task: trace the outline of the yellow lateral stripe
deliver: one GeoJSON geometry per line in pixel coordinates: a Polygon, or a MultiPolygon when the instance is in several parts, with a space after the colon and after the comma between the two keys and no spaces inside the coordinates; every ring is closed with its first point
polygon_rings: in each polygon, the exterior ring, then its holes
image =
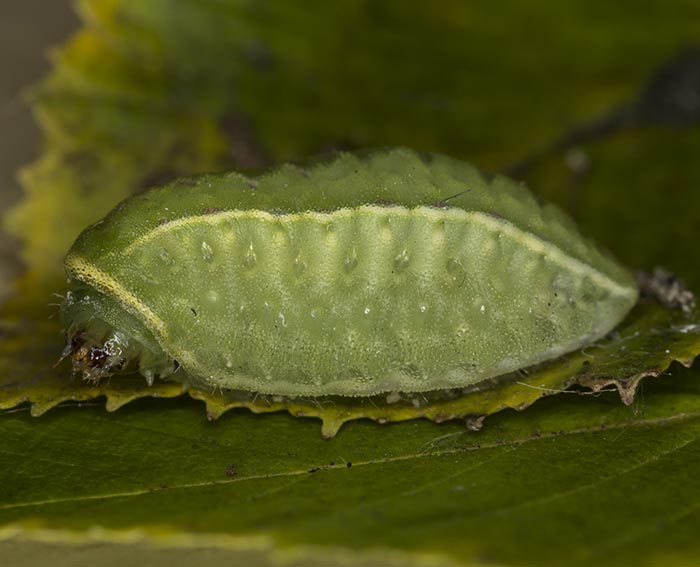
{"type": "MultiPolygon", "coordinates": [[[[67,256],[64,263],[70,276],[91,285],[101,292],[114,297],[124,305],[125,309],[143,322],[155,335],[163,350],[168,343],[168,333],[164,321],[131,292],[110,276],[80,256],[71,254],[67,256]]],[[[181,364],[186,367],[196,368],[197,361],[190,353],[180,351],[174,352],[170,344],[166,352],[181,364]]]]}
{"type": "Polygon", "coordinates": [[[126,307],[128,311],[146,322],[148,328],[158,335],[161,340],[167,338],[167,333],[164,322],[147,306],[131,292],[113,278],[80,256],[71,254],[66,257],[65,266],[70,276],[91,285],[101,292],[114,297],[126,307]]]}
{"type": "Polygon", "coordinates": [[[532,251],[545,255],[566,269],[581,276],[588,276],[598,285],[617,295],[633,297],[638,293],[635,288],[621,285],[591,266],[569,255],[553,244],[508,222],[485,213],[468,211],[458,208],[438,210],[432,207],[416,207],[364,205],[356,208],[344,208],[331,212],[307,211],[300,213],[277,215],[261,210],[233,210],[181,218],[158,226],[135,240],[124,249],[124,254],[130,254],[137,248],[166,233],[203,224],[214,226],[223,222],[247,219],[255,219],[269,223],[288,224],[302,220],[312,220],[324,223],[353,215],[360,211],[386,216],[417,216],[434,221],[448,218],[452,220],[471,221],[493,232],[500,232],[521,243],[532,251]]]}

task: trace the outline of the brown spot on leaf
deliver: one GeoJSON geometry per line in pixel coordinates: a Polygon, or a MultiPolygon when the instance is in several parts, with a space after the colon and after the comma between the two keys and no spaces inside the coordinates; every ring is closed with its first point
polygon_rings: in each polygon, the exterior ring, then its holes
{"type": "Polygon", "coordinates": [[[484,420],[486,416],[484,415],[468,415],[470,416],[465,416],[465,420],[467,428],[471,431],[478,431],[482,428],[484,420]]]}

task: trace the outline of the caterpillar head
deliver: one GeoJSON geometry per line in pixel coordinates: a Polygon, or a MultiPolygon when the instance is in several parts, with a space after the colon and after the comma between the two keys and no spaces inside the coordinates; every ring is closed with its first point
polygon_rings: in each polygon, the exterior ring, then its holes
{"type": "Polygon", "coordinates": [[[132,317],[114,305],[114,302],[99,292],[86,287],[81,286],[69,292],[61,307],[61,317],[65,326],[66,346],[62,354],[62,359],[70,356],[73,374],[79,375],[86,381],[97,384],[101,379],[118,372],[137,368],[151,386],[156,377],[164,378],[174,373],[180,365],[150,341],[143,341],[142,331],[132,317]]]}

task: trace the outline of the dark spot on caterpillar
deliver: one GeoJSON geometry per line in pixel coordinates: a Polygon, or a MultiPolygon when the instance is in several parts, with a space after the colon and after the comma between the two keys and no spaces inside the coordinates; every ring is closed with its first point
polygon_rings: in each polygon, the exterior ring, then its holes
{"type": "Polygon", "coordinates": [[[429,206],[436,208],[442,209],[446,209],[450,207],[450,205],[444,201],[437,201],[429,204],[431,205],[429,206]]]}
{"type": "Polygon", "coordinates": [[[375,205],[380,206],[388,207],[396,205],[395,204],[395,203],[391,201],[382,199],[379,199],[374,202],[375,205]]]}
{"type": "Polygon", "coordinates": [[[352,462],[348,462],[346,466],[348,467],[346,468],[351,468],[352,466],[352,462]]]}
{"type": "Polygon", "coordinates": [[[232,478],[236,477],[238,474],[237,466],[234,464],[229,464],[225,469],[224,474],[225,472],[225,476],[232,478]]]}
{"type": "Polygon", "coordinates": [[[156,224],[158,226],[160,226],[169,223],[167,222],[171,222],[167,219],[159,219],[156,224]]]}
{"type": "Polygon", "coordinates": [[[197,312],[194,308],[190,308],[190,309],[194,316],[197,316],[197,312]]]}
{"type": "Polygon", "coordinates": [[[222,211],[224,209],[222,209],[218,207],[206,207],[202,212],[203,215],[208,215],[217,213],[222,211]]]}
{"type": "Polygon", "coordinates": [[[321,470],[321,468],[319,467],[315,467],[310,469],[307,472],[312,474],[317,472],[321,470]]]}

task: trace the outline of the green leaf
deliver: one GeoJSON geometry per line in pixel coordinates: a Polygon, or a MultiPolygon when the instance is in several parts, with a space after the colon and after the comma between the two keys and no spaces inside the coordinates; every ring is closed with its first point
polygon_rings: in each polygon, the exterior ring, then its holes
{"type": "MultiPolygon", "coordinates": [[[[30,278],[4,310],[0,327],[0,385],[5,406],[31,398],[35,403],[0,411],[0,541],[2,557],[36,563],[57,560],[57,542],[79,555],[99,546],[98,559],[126,562],[163,545],[163,562],[205,549],[214,562],[329,564],[671,565],[693,563],[698,555],[698,435],[700,431],[700,373],[669,362],[674,358],[688,364],[697,351],[696,320],[649,304],[638,308],[618,337],[518,381],[536,380],[517,391],[530,402],[579,372],[585,359],[589,386],[654,370],[660,377],[642,382],[635,401],[626,407],[615,393],[551,395],[521,413],[506,409],[490,417],[478,433],[455,421],[439,424],[423,419],[381,426],[366,419],[349,422],[331,442],[321,439],[317,420],[235,410],[209,422],[201,403],[180,395],[173,400],[139,399],[110,414],[96,396],[107,393],[70,381],[64,366],[53,369],[63,339],[47,305],[60,290],[60,257],[76,234],[127,195],[164,177],[288,159],[336,146],[406,145],[467,158],[486,168],[499,168],[560,135],[564,123],[584,121],[634,96],[652,67],[697,37],[698,3],[592,3],[582,0],[555,9],[548,1],[487,6],[458,2],[407,8],[404,2],[361,4],[348,0],[324,4],[181,1],[82,0],[85,28],[57,52],[54,71],[35,92],[35,109],[45,136],[45,154],[22,174],[27,198],[7,221],[24,242],[30,278]],[[30,416],[63,399],[72,399],[40,417],[30,416]]],[[[576,173],[557,152],[546,156],[527,176],[533,188],[570,211],[584,230],[630,266],[648,270],[661,263],[700,290],[697,256],[700,173],[697,163],[700,141],[697,129],[636,126],[578,148],[590,166],[576,173]]],[[[114,381],[107,385],[111,408],[139,393],[114,381]]],[[[352,415],[379,418],[384,409],[366,406],[352,415]]],[[[162,384],[161,397],[180,394],[179,386],[162,384]]],[[[481,413],[461,406],[453,414],[481,413]]]]}
{"type": "Polygon", "coordinates": [[[0,523],[30,530],[54,530],[89,535],[92,526],[100,526],[99,539],[118,542],[121,531],[135,529],[171,546],[187,535],[193,545],[207,545],[215,535],[231,547],[263,536],[282,549],[310,546],[330,555],[346,548],[360,553],[380,549],[442,556],[455,562],[524,565],[659,563],[675,555],[691,556],[700,550],[692,531],[696,508],[700,400],[697,371],[674,372],[675,376],[645,387],[643,401],[629,408],[610,394],[587,400],[564,396],[543,401],[523,413],[507,412],[496,417],[478,434],[453,423],[438,425],[424,421],[380,427],[368,422],[351,422],[332,442],[321,440],[316,423],[281,414],[256,416],[247,412],[227,414],[215,423],[207,422],[198,404],[188,400],[141,400],[109,415],[99,407],[61,408],[36,419],[25,410],[4,414],[0,424],[3,441],[1,486],[5,486],[0,523]]]}

